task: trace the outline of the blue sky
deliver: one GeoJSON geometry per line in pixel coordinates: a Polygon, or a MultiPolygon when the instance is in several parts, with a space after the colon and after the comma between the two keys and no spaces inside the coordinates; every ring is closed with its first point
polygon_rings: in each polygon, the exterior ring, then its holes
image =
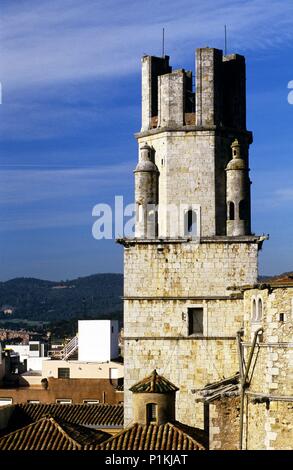
{"type": "Polygon", "coordinates": [[[266,275],[293,269],[292,237],[293,233],[293,141],[292,136],[293,106],[288,103],[288,82],[293,79],[293,2],[266,0],[244,1],[148,0],[139,2],[128,0],[1,0],[0,51],[0,78],[2,85],[2,103],[0,107],[0,280],[21,276],[30,276],[51,279],[64,279],[100,272],[123,272],[122,248],[110,240],[98,241],[93,239],[91,230],[94,220],[91,214],[93,206],[100,202],[113,204],[115,195],[123,195],[127,203],[133,200],[133,170],[137,157],[136,143],[133,135],[140,127],[140,57],[145,54],[161,55],[161,30],[165,26],[166,50],[173,66],[194,69],[194,49],[205,46],[223,48],[224,23],[228,28],[228,51],[245,54],[247,62],[247,84],[248,128],[255,133],[250,155],[253,205],[253,230],[257,233],[270,233],[270,241],[266,242],[260,257],[260,272],[266,275]]]}

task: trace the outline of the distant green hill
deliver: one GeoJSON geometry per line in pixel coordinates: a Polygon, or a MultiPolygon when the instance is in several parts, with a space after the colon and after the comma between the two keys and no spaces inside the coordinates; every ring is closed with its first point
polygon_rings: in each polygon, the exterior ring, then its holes
{"type": "Polygon", "coordinates": [[[0,282],[0,320],[12,320],[21,319],[41,321],[69,320],[75,318],[122,318],[122,302],[121,298],[123,291],[123,274],[96,274],[90,276],[77,278],[73,280],[57,282],[48,281],[31,278],[17,278],[4,282],[0,282]],[[12,307],[13,311],[11,315],[4,314],[3,310],[7,309],[7,307],[12,307]]]}

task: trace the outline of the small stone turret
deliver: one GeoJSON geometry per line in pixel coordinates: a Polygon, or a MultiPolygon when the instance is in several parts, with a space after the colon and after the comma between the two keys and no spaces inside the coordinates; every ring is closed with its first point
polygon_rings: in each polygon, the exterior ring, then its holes
{"type": "Polygon", "coordinates": [[[157,212],[156,207],[158,203],[158,183],[159,171],[153,160],[152,149],[146,143],[140,150],[139,162],[134,171],[135,177],[135,190],[136,212],[136,217],[135,236],[138,238],[155,238],[157,235],[157,212]]]}
{"type": "Polygon", "coordinates": [[[228,164],[226,169],[227,181],[226,195],[227,201],[227,236],[233,236],[250,235],[250,200],[249,196],[250,192],[250,181],[248,175],[249,170],[247,167],[246,161],[242,158],[240,145],[237,139],[231,144],[232,154],[232,158],[228,164]]]}
{"type": "Polygon", "coordinates": [[[164,377],[159,375],[155,369],[150,375],[130,388],[130,390],[133,394],[133,406],[134,422],[141,424],[151,424],[151,423],[159,425],[176,420],[175,419],[175,407],[176,393],[179,389],[164,377]]]}

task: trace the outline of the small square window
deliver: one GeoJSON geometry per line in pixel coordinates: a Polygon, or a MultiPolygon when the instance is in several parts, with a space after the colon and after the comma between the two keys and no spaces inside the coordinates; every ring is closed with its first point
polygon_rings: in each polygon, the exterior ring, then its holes
{"type": "Polygon", "coordinates": [[[69,379],[70,377],[70,368],[58,368],[58,378],[69,379]]]}
{"type": "Polygon", "coordinates": [[[4,397],[2,398],[1,396],[0,401],[0,407],[2,406],[11,405],[13,403],[13,399],[11,398],[4,398],[4,397]]]}
{"type": "Polygon", "coordinates": [[[101,402],[97,399],[84,399],[83,402],[85,404],[98,404],[101,402]]]}
{"type": "Polygon", "coordinates": [[[203,333],[203,308],[199,307],[200,308],[188,308],[188,334],[189,336],[194,335],[202,335],[203,333]]]}
{"type": "Polygon", "coordinates": [[[56,399],[56,404],[72,404],[72,400],[70,399],[65,399],[67,398],[63,399],[62,398],[60,399],[56,399]]]}

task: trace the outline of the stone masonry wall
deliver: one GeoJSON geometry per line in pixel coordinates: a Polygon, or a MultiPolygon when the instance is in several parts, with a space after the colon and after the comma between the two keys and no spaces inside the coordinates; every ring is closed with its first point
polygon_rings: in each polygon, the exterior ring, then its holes
{"type": "Polygon", "coordinates": [[[201,388],[206,384],[220,379],[224,376],[228,376],[235,372],[237,365],[237,352],[235,339],[208,339],[202,340],[197,338],[189,339],[133,339],[125,338],[125,364],[124,393],[124,425],[128,426],[132,421],[133,415],[132,395],[128,388],[143,378],[156,368],[158,372],[180,388],[176,395],[176,419],[186,424],[203,428],[204,426],[203,404],[195,402],[194,390],[201,388]]]}
{"type": "Polygon", "coordinates": [[[247,418],[247,434],[246,441],[248,450],[292,450],[293,446],[293,422],[292,418],[293,412],[293,403],[276,401],[271,401],[268,405],[264,403],[258,404],[249,403],[247,418]]]}
{"type": "Polygon", "coordinates": [[[245,349],[247,355],[250,348],[250,342],[256,329],[262,326],[264,330],[259,348],[256,349],[255,358],[255,366],[250,391],[254,392],[286,396],[293,396],[293,319],[292,314],[293,288],[282,289],[278,288],[269,293],[268,289],[253,289],[246,292],[244,300],[246,344],[245,349]],[[252,303],[253,299],[262,299],[262,317],[255,321],[252,320],[252,303]],[[284,313],[284,321],[280,321],[280,313],[284,313]]]}
{"type": "Polygon", "coordinates": [[[193,391],[213,382],[233,374],[239,369],[235,336],[237,331],[243,325],[243,300],[229,297],[232,292],[226,288],[234,284],[244,284],[256,282],[257,270],[257,244],[234,243],[200,243],[199,245],[192,243],[164,244],[162,253],[157,251],[157,244],[137,244],[125,249],[125,298],[124,302],[125,336],[125,426],[132,421],[132,399],[129,387],[155,369],[180,388],[176,402],[176,419],[193,426],[204,427],[203,404],[195,402],[193,391]],[[200,306],[204,309],[203,328],[203,335],[195,337],[188,336],[187,323],[187,307],[200,306]]]}
{"type": "Polygon", "coordinates": [[[215,236],[215,165],[214,161],[215,147],[215,131],[188,132],[180,131],[175,132],[171,131],[140,138],[139,145],[146,143],[155,149],[155,162],[160,173],[159,178],[159,211],[158,215],[159,237],[173,236],[177,237],[181,233],[171,233],[174,223],[170,222],[170,217],[167,211],[168,204],[179,208],[180,204],[189,206],[196,205],[201,206],[201,236],[215,236]]]}
{"type": "Polygon", "coordinates": [[[293,287],[288,288],[260,289],[251,289],[244,294],[245,346],[245,354],[248,355],[254,331],[259,327],[263,327],[263,334],[254,356],[254,367],[248,394],[250,398],[247,419],[247,449],[293,449],[293,341],[293,319],[292,315],[293,295],[293,287]],[[253,299],[262,300],[262,314],[255,322],[253,318],[252,305],[253,299]],[[253,398],[260,395],[267,399],[267,403],[254,403],[253,398]],[[284,321],[280,319],[281,312],[284,316],[284,321]]]}
{"type": "MultiPolygon", "coordinates": [[[[213,243],[197,242],[181,243],[164,243],[162,251],[158,251],[158,244],[137,244],[125,249],[124,266],[124,296],[201,296],[205,297],[230,295],[231,291],[226,288],[236,285],[254,284],[257,279],[257,258],[258,248],[256,243],[240,243],[236,241],[232,243],[219,242],[213,243]]],[[[129,319],[125,317],[126,324],[129,319]]]]}
{"type": "Polygon", "coordinates": [[[210,409],[210,414],[209,443],[210,441],[209,450],[239,450],[239,434],[240,430],[239,426],[240,404],[240,398],[237,397],[220,399],[213,402],[209,405],[210,409]]]}

